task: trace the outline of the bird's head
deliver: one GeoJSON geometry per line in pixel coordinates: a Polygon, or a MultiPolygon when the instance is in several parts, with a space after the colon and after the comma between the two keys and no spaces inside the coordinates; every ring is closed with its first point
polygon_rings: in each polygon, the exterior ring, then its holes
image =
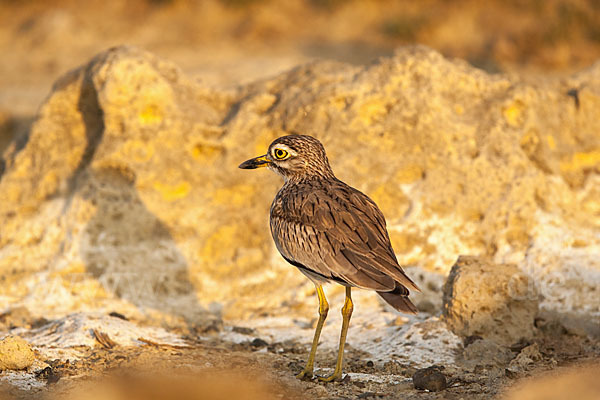
{"type": "Polygon", "coordinates": [[[268,151],[265,155],[248,160],[238,166],[239,168],[246,169],[254,169],[263,167],[267,167],[283,176],[285,180],[316,177],[329,178],[334,176],[328,161],[323,145],[316,139],[310,136],[304,135],[289,135],[278,138],[270,144],[268,151]]]}

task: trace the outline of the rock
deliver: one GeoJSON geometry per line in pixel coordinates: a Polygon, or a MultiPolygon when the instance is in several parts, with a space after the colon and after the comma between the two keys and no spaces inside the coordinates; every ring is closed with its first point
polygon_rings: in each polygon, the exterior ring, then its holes
{"type": "Polygon", "coordinates": [[[413,380],[413,384],[416,389],[427,390],[434,392],[444,390],[446,387],[447,383],[445,375],[441,372],[439,367],[435,366],[417,370],[414,374],[412,378],[413,380]]]}
{"type": "Polygon", "coordinates": [[[479,365],[497,367],[502,367],[508,364],[513,357],[513,355],[510,349],[501,346],[491,340],[484,339],[473,342],[464,349],[463,354],[464,359],[467,366],[472,367],[479,365]]]}
{"type": "Polygon", "coordinates": [[[267,347],[268,345],[268,343],[264,340],[260,338],[255,338],[250,342],[250,346],[257,348],[267,347]]]}
{"type": "Polygon", "coordinates": [[[444,286],[443,293],[443,317],[452,331],[459,335],[466,337],[476,335],[493,340],[502,344],[509,345],[523,338],[529,338],[533,336],[534,330],[534,321],[538,308],[538,296],[531,279],[514,265],[499,265],[474,257],[461,256],[453,267],[444,286]]]}
{"type": "Polygon", "coordinates": [[[524,371],[531,365],[542,360],[542,356],[540,352],[537,344],[533,344],[522,349],[520,353],[511,361],[507,369],[514,374],[524,371]]]}
{"type": "Polygon", "coordinates": [[[32,365],[35,359],[34,353],[29,343],[22,338],[17,336],[8,336],[1,340],[0,341],[0,370],[22,370],[27,368],[32,365]]]}
{"type": "MultiPolygon", "coordinates": [[[[98,338],[94,332],[100,333],[116,345],[123,346],[164,345],[176,347],[184,347],[188,345],[182,337],[159,327],[145,326],[136,325],[134,322],[112,317],[102,313],[79,313],[69,315],[60,319],[54,320],[43,326],[29,331],[24,334],[28,341],[42,350],[55,348],[70,349],[85,346],[92,348],[98,346],[98,338]]],[[[67,352],[60,354],[66,357],[67,352]]]]}
{"type": "Polygon", "coordinates": [[[17,299],[30,309],[52,318],[78,309],[118,309],[133,316],[132,307],[200,320],[211,303],[222,303],[224,318],[242,318],[266,311],[285,314],[293,309],[280,304],[301,304],[310,283],[280,258],[272,243],[266,221],[270,203],[282,181],[274,173],[237,170],[239,162],[263,153],[272,139],[291,132],[309,133],[323,141],[336,175],[374,198],[386,216],[394,248],[402,264],[414,264],[444,274],[459,254],[481,254],[526,269],[544,293],[544,307],[587,317],[599,315],[596,284],[600,273],[600,246],[594,225],[600,220],[597,138],[600,101],[600,65],[567,78],[542,78],[532,83],[515,76],[492,75],[423,47],[406,47],[368,66],[358,66],[326,61],[312,63],[232,91],[189,80],[175,66],[135,47],[117,47],[102,53],[57,81],[27,134],[4,151],[0,181],[0,250],[1,298],[17,299]],[[579,107],[566,92],[578,87],[579,107]]]}
{"type": "Polygon", "coordinates": [[[35,372],[35,374],[36,378],[40,379],[44,379],[49,384],[53,384],[59,381],[61,377],[60,373],[57,373],[53,367],[49,366],[35,372]]]}

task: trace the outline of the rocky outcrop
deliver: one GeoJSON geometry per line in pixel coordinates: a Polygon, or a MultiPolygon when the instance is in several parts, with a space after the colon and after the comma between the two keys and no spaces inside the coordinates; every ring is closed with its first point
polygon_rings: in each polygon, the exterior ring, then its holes
{"type": "Polygon", "coordinates": [[[446,274],[459,254],[485,255],[500,263],[513,263],[531,276],[544,296],[542,307],[587,318],[600,316],[597,288],[600,277],[600,141],[597,111],[600,107],[600,65],[568,78],[526,82],[517,77],[488,74],[423,47],[402,48],[394,55],[364,68],[326,61],[302,66],[282,75],[233,90],[223,90],[188,80],[172,65],[134,47],[110,48],[80,68],[65,75],[54,86],[26,137],[10,145],[3,157],[4,171],[0,178],[0,242],[1,306],[19,302],[35,313],[59,314],[75,309],[100,309],[119,304],[120,310],[181,315],[194,320],[206,309],[239,318],[251,313],[297,310],[311,290],[303,277],[279,258],[269,236],[267,221],[269,205],[281,181],[268,171],[240,171],[236,166],[248,157],[263,154],[270,140],[292,132],[311,134],[323,141],[337,176],[372,196],[385,213],[395,250],[401,262],[446,274]]]}

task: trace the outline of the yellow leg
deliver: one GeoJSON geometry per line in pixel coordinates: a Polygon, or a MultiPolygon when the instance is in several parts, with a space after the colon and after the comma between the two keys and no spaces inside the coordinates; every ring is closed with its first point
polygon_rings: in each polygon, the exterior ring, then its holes
{"type": "Polygon", "coordinates": [[[340,338],[338,354],[337,359],[336,366],[333,374],[327,377],[319,377],[319,380],[325,382],[330,382],[341,379],[342,375],[343,353],[348,329],[350,320],[353,310],[353,305],[351,297],[351,288],[346,286],[346,296],[344,305],[342,309],[342,314],[343,320],[341,333],[340,338]]]}
{"type": "Polygon", "coordinates": [[[306,366],[303,371],[296,376],[296,377],[300,379],[305,378],[309,379],[313,377],[314,361],[319,340],[321,332],[323,326],[329,310],[329,305],[326,298],[321,285],[315,285],[318,298],[319,302],[319,318],[315,332],[311,349],[308,361],[306,366]]]}

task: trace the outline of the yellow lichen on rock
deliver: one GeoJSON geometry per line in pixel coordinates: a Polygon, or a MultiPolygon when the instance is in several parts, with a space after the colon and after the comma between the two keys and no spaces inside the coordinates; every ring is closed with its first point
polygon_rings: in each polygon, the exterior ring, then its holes
{"type": "Polygon", "coordinates": [[[158,106],[154,104],[149,104],[144,107],[141,111],[139,115],[140,121],[143,125],[149,125],[158,123],[162,121],[163,114],[158,106]]]}
{"type": "Polygon", "coordinates": [[[552,135],[546,135],[546,139],[548,144],[548,146],[550,149],[551,150],[556,150],[557,146],[556,141],[552,135]]]}
{"type": "Polygon", "coordinates": [[[522,124],[523,120],[523,114],[525,109],[525,105],[519,100],[515,100],[515,101],[508,105],[509,106],[504,107],[502,111],[505,119],[510,126],[516,127],[522,124]]]}
{"type": "Polygon", "coordinates": [[[160,193],[163,199],[168,202],[176,201],[185,197],[190,193],[191,188],[191,184],[188,182],[182,182],[174,184],[167,184],[160,182],[156,182],[153,184],[153,188],[160,193]]]}
{"type": "Polygon", "coordinates": [[[376,97],[371,97],[362,102],[358,111],[359,119],[366,125],[370,125],[377,121],[381,120],[388,112],[387,107],[387,102],[383,99],[376,97]]]}
{"type": "Polygon", "coordinates": [[[560,162],[560,167],[561,171],[566,173],[576,171],[587,169],[596,168],[600,168],[600,150],[592,150],[594,151],[576,153],[572,155],[566,159],[560,162]]]}
{"type": "Polygon", "coordinates": [[[416,165],[408,165],[399,169],[395,174],[395,181],[401,184],[409,184],[423,178],[424,171],[420,166],[416,165]]]}

